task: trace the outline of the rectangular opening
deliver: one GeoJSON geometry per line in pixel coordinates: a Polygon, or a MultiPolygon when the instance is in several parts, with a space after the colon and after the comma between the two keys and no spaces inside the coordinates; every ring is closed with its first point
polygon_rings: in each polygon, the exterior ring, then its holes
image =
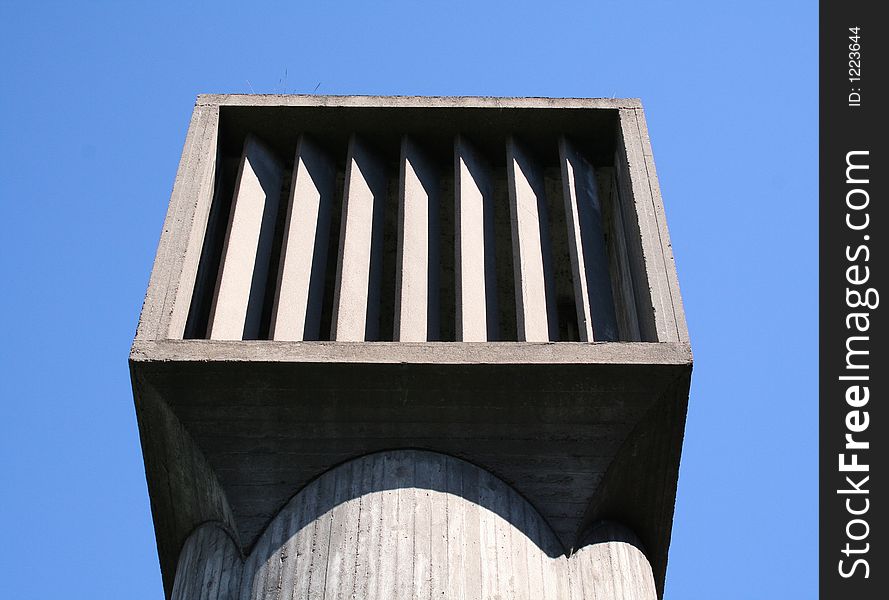
{"type": "Polygon", "coordinates": [[[446,108],[401,108],[222,106],[220,110],[215,188],[184,336],[189,339],[211,339],[215,301],[229,237],[236,234],[231,203],[237,196],[247,139],[256,138],[279,166],[281,186],[266,192],[266,202],[277,193],[274,225],[260,234],[271,236],[255,260],[268,268],[263,289],[244,309],[259,315],[259,326],[234,339],[275,339],[275,302],[279,290],[295,169],[302,168],[295,159],[300,136],[312,140],[314,151],[332,165],[329,219],[315,231],[326,250],[326,264],[312,272],[322,293],[312,332],[299,340],[334,340],[335,319],[353,318],[336,310],[340,272],[337,266],[348,230],[343,223],[351,140],[357,140],[374,155],[373,167],[358,165],[359,175],[384,190],[372,201],[381,203],[381,245],[367,255],[379,252],[380,273],[369,277],[368,299],[379,304],[372,341],[396,341],[395,311],[399,289],[399,206],[403,172],[400,163],[405,137],[420,150],[438,174],[437,235],[430,241],[439,296],[428,304],[437,311],[435,331],[430,328],[428,341],[454,341],[465,338],[457,325],[461,302],[488,302],[481,318],[490,322],[479,334],[489,341],[524,341],[520,323],[534,316],[521,313],[541,305],[532,298],[516,299],[526,292],[522,279],[540,271],[533,262],[540,252],[523,253],[527,240],[518,240],[518,220],[526,217],[511,211],[510,202],[529,201],[515,196],[516,170],[510,171],[508,143],[517,145],[528,163],[526,177],[537,198],[540,237],[533,243],[546,245],[547,264],[542,268],[547,292],[542,300],[556,318],[548,341],[552,341],[657,341],[633,197],[616,109],[446,108]],[[572,261],[571,244],[577,242],[565,196],[566,180],[560,137],[568,139],[591,173],[603,229],[595,243],[602,245],[610,297],[617,333],[604,337],[598,324],[584,340],[584,321],[591,314],[578,309],[577,267],[572,261]],[[470,175],[490,179],[490,228],[478,230],[480,245],[461,235],[455,153],[457,136],[470,142],[486,173],[470,175]],[[465,260],[483,261],[489,251],[493,270],[483,290],[474,289],[461,296],[458,289],[465,274],[459,263],[461,249],[465,260]]]}

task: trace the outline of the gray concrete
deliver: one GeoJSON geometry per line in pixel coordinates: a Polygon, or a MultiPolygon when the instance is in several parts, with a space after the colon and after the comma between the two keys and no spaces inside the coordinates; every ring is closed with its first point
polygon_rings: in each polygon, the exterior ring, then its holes
{"type": "Polygon", "coordinates": [[[572,597],[580,596],[594,600],[630,599],[635,600],[655,600],[658,596],[651,566],[636,535],[628,528],[618,523],[610,521],[602,521],[595,524],[583,544],[571,557],[570,561],[572,585],[578,579],[582,580],[582,591],[572,597]]]}
{"type": "MultiPolygon", "coordinates": [[[[662,568],[670,532],[661,515],[669,514],[675,488],[662,482],[676,480],[683,410],[690,356],[687,346],[663,344],[470,344],[215,342],[196,340],[141,343],[134,355],[134,376],[140,387],[166,400],[220,480],[244,548],[249,550],[273,513],[297,490],[322,472],[352,457],[396,447],[419,447],[454,455],[492,471],[534,504],[568,549],[588,523],[618,509],[621,519],[640,532],[655,565],[662,568]],[[613,474],[610,466],[618,459],[627,464],[613,474]],[[621,473],[633,474],[627,482],[615,477],[621,473]]],[[[157,469],[149,480],[150,489],[165,489],[176,512],[202,479],[182,479],[171,488],[164,471],[157,469]]],[[[152,440],[163,430],[160,423],[143,423],[152,440]]]]}
{"type": "Polygon", "coordinates": [[[440,188],[438,171],[419,146],[406,136],[402,139],[400,165],[399,190],[398,251],[396,278],[395,340],[413,342],[439,339],[439,243],[439,226],[438,221],[440,188]]]}
{"type": "Polygon", "coordinates": [[[584,546],[569,554],[535,507],[502,480],[471,464],[445,455],[408,449],[368,455],[336,467],[300,490],[275,516],[243,563],[225,529],[212,523],[200,526],[188,537],[180,557],[172,596],[174,600],[205,598],[209,600],[288,600],[292,598],[378,598],[412,600],[418,598],[508,598],[516,600],[652,600],[657,597],[651,568],[633,532],[616,523],[597,523],[584,546]]]}
{"type": "Polygon", "coordinates": [[[283,175],[282,166],[269,150],[255,137],[251,136],[245,142],[230,218],[210,321],[210,339],[227,340],[256,339],[259,333],[262,304],[267,281],[271,249],[283,175]]]}
{"type": "Polygon", "coordinates": [[[373,152],[358,137],[354,136],[350,139],[344,192],[343,209],[332,334],[333,339],[340,341],[370,341],[378,339],[383,235],[383,208],[387,192],[388,181],[385,167],[373,152]]]}
{"type": "Polygon", "coordinates": [[[641,108],[641,101],[637,98],[562,98],[540,97],[489,97],[467,96],[367,96],[358,95],[340,96],[331,95],[231,94],[202,94],[197,97],[196,106],[230,106],[261,107],[265,106],[280,107],[299,106],[322,107],[336,106],[368,108],[482,108],[500,110],[511,108],[534,109],[582,109],[597,110],[634,109],[641,108]]]}
{"type": "Polygon", "coordinates": [[[189,311],[213,194],[217,168],[219,105],[204,106],[196,104],[189,126],[158,248],[136,334],[137,339],[182,338],[189,311]]]}
{"type": "Polygon", "coordinates": [[[664,287],[668,288],[672,312],[671,325],[676,327],[678,341],[689,342],[689,337],[679,285],[677,272],[674,266],[674,258],[668,230],[664,205],[660,190],[653,154],[652,146],[642,105],[633,108],[638,135],[637,140],[641,147],[641,152],[645,167],[645,181],[647,182],[657,228],[657,238],[660,244],[660,252],[654,251],[655,256],[659,254],[663,262],[664,287]]]}
{"type": "Polygon", "coordinates": [[[515,138],[511,137],[507,140],[507,170],[509,178],[509,194],[511,215],[516,297],[516,316],[519,341],[537,342],[558,340],[558,321],[555,294],[554,267],[552,262],[547,205],[542,172],[532,158],[515,138]]]}
{"type": "Polygon", "coordinates": [[[307,136],[303,135],[298,139],[278,275],[278,283],[270,331],[273,340],[299,341],[319,339],[325,272],[327,266],[331,216],[335,199],[336,172],[335,163],[307,136]]]}
{"type": "MultiPolygon", "coordinates": [[[[619,146],[606,160],[608,142],[590,157],[597,166],[613,159],[616,169],[622,215],[626,232],[628,274],[618,277],[614,295],[624,294],[627,275],[632,279],[634,310],[639,321],[647,321],[655,311],[651,293],[663,298],[662,287],[674,306],[670,312],[658,308],[660,317],[668,322],[659,332],[653,321],[644,323],[637,337],[631,334],[638,325],[617,302],[622,339],[656,341],[673,328],[679,341],[687,339],[669,241],[650,147],[639,101],[632,99],[462,98],[281,96],[201,95],[196,105],[172,199],[138,332],[138,337],[181,337],[193,293],[194,274],[199,257],[217,169],[215,146],[220,123],[219,110],[234,111],[240,116],[227,119],[226,130],[239,130],[242,119],[247,131],[256,130],[284,156],[293,155],[293,146],[281,147],[282,140],[299,138],[301,120],[310,119],[315,130],[343,128],[345,134],[359,118],[375,131],[402,127],[398,111],[387,111],[385,118],[363,119],[362,113],[380,108],[430,109],[459,130],[483,131],[493,121],[482,116],[483,109],[495,107],[499,119],[517,129],[568,131],[582,139],[608,139],[613,133],[615,123],[621,124],[619,146]],[[636,249],[642,237],[658,237],[657,246],[650,252],[636,249]],[[646,268],[658,269],[655,258],[661,258],[663,276],[649,283],[646,268]],[[300,118],[279,120],[271,114],[289,110],[300,118]],[[631,176],[627,153],[633,153],[633,163],[643,168],[631,176]],[[655,225],[641,230],[638,224],[640,214],[655,225]],[[257,115],[255,123],[249,115],[257,115]]],[[[416,123],[401,131],[419,131],[416,123]]],[[[420,123],[434,123],[429,118],[420,123]]]]}
{"type": "Polygon", "coordinates": [[[455,168],[456,224],[455,238],[456,292],[456,325],[457,341],[468,342],[478,342],[498,339],[499,324],[498,319],[493,206],[494,193],[490,167],[487,162],[464,136],[457,136],[455,143],[455,168]]]}
{"type": "Polygon", "coordinates": [[[404,590],[458,595],[478,587],[506,597],[538,597],[567,583],[568,597],[650,597],[663,591],[692,360],[651,149],[639,101],[614,99],[413,98],[294,96],[202,96],[197,102],[129,362],[166,596],[229,599],[236,555],[245,558],[242,598],[286,597],[303,589],[318,598],[348,592],[367,598],[400,597],[404,590]],[[246,141],[261,138],[267,156],[297,158],[279,169],[293,169],[289,215],[262,205],[259,240],[267,214],[281,214],[271,249],[256,248],[247,302],[242,331],[224,339],[181,339],[196,305],[205,322],[217,263],[236,273],[242,296],[248,271],[228,247],[219,255],[224,236],[236,242],[257,223],[221,232],[210,224],[231,201],[233,228],[247,190],[234,172],[246,141]],[[576,308],[576,275],[585,274],[588,309],[577,323],[593,322],[585,343],[553,343],[552,296],[547,290],[545,253],[549,245],[567,266],[572,242],[578,258],[595,263],[600,280],[605,256],[620,342],[601,343],[589,265],[555,268],[559,328],[570,328],[576,308]],[[425,259],[422,203],[440,188],[441,213],[455,216],[438,241],[455,252],[455,273],[438,286],[455,303],[447,326],[461,342],[434,342],[432,279],[435,264],[432,210],[427,203],[425,259]],[[531,524],[548,527],[561,550],[565,580],[553,569],[530,569],[540,546],[522,541],[531,524]],[[510,272],[518,262],[519,291],[535,289],[533,304],[521,297],[523,328],[533,320],[541,342],[492,342],[517,336],[512,315],[496,302],[514,301],[510,272]],[[477,466],[460,472],[492,481],[467,500],[435,466],[460,459],[477,466]],[[372,454],[393,451],[397,486],[375,490],[372,454]],[[583,211],[597,202],[606,246],[589,257],[583,211]],[[423,296],[412,283],[426,261],[426,334],[421,337],[423,296]],[[294,528],[294,518],[328,504],[330,509],[306,528],[294,528]],[[331,204],[328,269],[321,267],[327,206],[331,204]],[[316,321],[322,338],[330,323],[335,341],[306,341],[316,321]],[[268,286],[256,284],[258,257],[266,258],[268,286]],[[308,155],[326,156],[325,166],[313,174],[308,155]],[[398,200],[402,203],[400,252],[395,242],[398,200]],[[531,269],[526,250],[542,265],[529,288],[531,269]],[[435,460],[399,451],[405,447],[434,452],[435,460]],[[570,134],[574,152],[558,149],[562,133],[570,134]],[[241,340],[256,333],[288,339],[241,340]],[[323,281],[323,302],[310,308],[323,281]],[[316,140],[310,152],[303,136],[309,131],[316,140]],[[603,518],[621,523],[612,530],[601,526],[603,518]],[[359,540],[380,540],[364,550],[359,540]],[[298,280],[297,295],[284,290],[298,280]],[[513,205],[515,231],[507,220],[513,205]]]}
{"type": "Polygon", "coordinates": [[[637,269],[634,274],[636,278],[637,310],[641,315],[651,314],[651,324],[643,339],[655,339],[661,341],[687,341],[687,330],[683,319],[678,319],[675,310],[681,310],[681,302],[675,277],[668,275],[673,256],[665,254],[665,248],[670,246],[661,204],[653,192],[656,188],[653,170],[653,161],[645,156],[646,152],[641,126],[636,109],[620,109],[620,144],[616,161],[619,177],[623,178],[625,189],[622,195],[623,216],[629,238],[638,241],[638,254],[645,265],[645,269],[637,269]]]}
{"type": "Polygon", "coordinates": [[[598,184],[594,169],[569,140],[562,135],[559,140],[559,146],[567,227],[580,341],[616,341],[620,339],[615,313],[608,256],[606,251],[601,204],[599,199],[598,184]]]}
{"type": "Polygon", "coordinates": [[[609,271],[614,274],[612,286],[614,308],[619,330],[619,340],[637,342],[642,340],[637,304],[629,252],[627,248],[627,235],[622,216],[623,209],[614,167],[597,170],[599,177],[599,189],[603,200],[602,211],[606,231],[612,232],[606,239],[609,262],[609,271]]]}
{"type": "Polygon", "coordinates": [[[170,600],[238,600],[242,579],[243,563],[238,545],[222,524],[214,522],[207,522],[197,527],[188,537],[180,553],[170,600]]]}

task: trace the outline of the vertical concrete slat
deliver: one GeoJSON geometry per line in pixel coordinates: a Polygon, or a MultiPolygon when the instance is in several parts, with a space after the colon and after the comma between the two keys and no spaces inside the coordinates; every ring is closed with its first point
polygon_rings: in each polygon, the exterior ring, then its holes
{"type": "Polygon", "coordinates": [[[606,249],[601,205],[595,171],[592,166],[563,135],[559,139],[559,148],[569,245],[580,341],[615,341],[619,338],[609,266],[609,260],[606,249]]]}
{"type": "Polygon", "coordinates": [[[162,326],[158,334],[173,339],[181,339],[184,335],[195,286],[204,238],[207,230],[217,174],[217,147],[219,106],[195,106],[195,113],[204,127],[193,136],[190,128],[185,148],[199,147],[199,152],[192,162],[191,151],[184,150],[183,159],[188,152],[189,157],[177,175],[171,206],[171,210],[176,207],[178,216],[183,220],[175,224],[179,227],[188,226],[188,235],[176,236],[188,242],[181,254],[173,257],[170,273],[171,284],[176,281],[176,288],[168,292],[165,298],[165,308],[161,315],[162,326]],[[178,281],[175,280],[178,266],[178,281]],[[185,207],[177,206],[181,202],[185,207]],[[168,318],[168,324],[162,324],[168,318]]]}
{"type": "Polygon", "coordinates": [[[216,165],[216,148],[219,112],[218,106],[209,106],[198,103],[194,108],[186,136],[147,291],[136,332],[136,340],[179,339],[183,337],[191,295],[194,287],[194,277],[188,278],[189,263],[193,262],[196,270],[206,225],[206,220],[211,205],[216,165]]]}
{"type": "Polygon", "coordinates": [[[399,189],[398,251],[398,266],[396,284],[395,341],[433,341],[439,339],[439,226],[438,222],[439,188],[439,176],[436,168],[413,140],[404,135],[401,146],[399,189]]]}
{"type": "Polygon", "coordinates": [[[614,305],[621,341],[634,342],[641,341],[640,325],[637,310],[637,304],[626,239],[626,230],[624,226],[617,178],[614,167],[597,170],[600,181],[600,189],[603,193],[603,213],[606,230],[610,232],[607,242],[607,251],[609,258],[609,267],[612,277],[614,305]]]}
{"type": "MultiPolygon", "coordinates": [[[[679,338],[673,307],[670,285],[661,242],[661,235],[647,170],[636,111],[632,109],[620,109],[619,167],[624,167],[618,175],[624,178],[633,201],[624,207],[628,237],[628,247],[641,246],[641,261],[635,268],[638,272],[636,291],[641,313],[650,308],[653,325],[646,333],[646,341],[677,342],[679,338]]],[[[621,194],[621,199],[625,201],[630,199],[621,194]]]]}
{"type": "Polygon", "coordinates": [[[507,141],[507,163],[513,242],[516,295],[516,316],[519,341],[539,342],[558,341],[558,320],[556,310],[555,285],[548,229],[547,204],[542,171],[511,136],[507,141]]]}
{"type": "Polygon", "coordinates": [[[210,340],[231,340],[252,339],[258,336],[262,309],[283,174],[283,168],[271,151],[254,136],[249,135],[245,141],[220,268],[210,320],[210,340]]]}
{"type": "Polygon", "coordinates": [[[382,273],[383,221],[388,182],[385,167],[375,154],[354,134],[349,142],[344,188],[343,207],[331,337],[337,341],[373,341],[379,338],[379,319],[382,273]]]}
{"type": "Polygon", "coordinates": [[[495,255],[494,210],[493,206],[494,188],[491,168],[464,136],[458,136],[455,141],[455,196],[456,216],[455,220],[456,334],[457,341],[495,341],[499,335],[495,255]]]}
{"type": "Polygon", "coordinates": [[[336,168],[334,163],[318,145],[305,135],[301,135],[297,143],[278,274],[278,282],[269,334],[273,340],[294,341],[319,339],[322,307],[332,211],[335,200],[336,168]]]}
{"type": "Polygon", "coordinates": [[[671,299],[678,338],[679,342],[689,342],[689,337],[683,304],[680,291],[674,257],[668,229],[664,206],[656,170],[651,143],[644,112],[641,108],[634,109],[651,195],[658,227],[659,237],[671,299]]]}

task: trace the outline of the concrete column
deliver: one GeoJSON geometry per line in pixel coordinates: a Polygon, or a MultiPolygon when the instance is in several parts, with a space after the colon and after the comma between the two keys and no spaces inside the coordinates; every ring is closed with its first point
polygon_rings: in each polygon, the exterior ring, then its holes
{"type": "Polygon", "coordinates": [[[242,563],[239,549],[221,526],[216,523],[204,523],[194,530],[186,540],[180,552],[176,573],[170,600],[237,600],[242,576],[242,563]]]}
{"type": "Polygon", "coordinates": [[[395,341],[423,341],[439,339],[439,228],[438,217],[440,189],[438,172],[433,163],[427,159],[417,144],[405,135],[402,140],[400,163],[399,192],[398,261],[396,288],[395,341]]]}
{"type": "Polygon", "coordinates": [[[231,209],[231,214],[222,255],[216,291],[210,317],[209,338],[216,340],[256,339],[259,333],[262,308],[266,286],[283,174],[282,166],[272,152],[253,135],[249,135],[245,141],[231,209]]]}
{"type": "MultiPolygon", "coordinates": [[[[504,598],[519,600],[656,600],[657,594],[651,567],[634,532],[615,522],[599,522],[581,547],[568,556],[545,519],[514,489],[484,469],[455,458],[426,451],[394,450],[365,456],[333,468],[306,486],[283,506],[254,545],[241,570],[240,600],[289,600],[293,598],[361,598],[369,600],[411,600],[419,598],[504,598]]],[[[230,600],[225,596],[212,595],[217,587],[231,589],[229,579],[210,582],[210,576],[240,567],[229,547],[188,542],[179,563],[190,565],[185,583],[208,585],[210,600],[230,600]],[[206,564],[194,563],[195,551],[203,551],[206,564]]],[[[190,600],[185,595],[175,596],[175,600],[190,600]]]]}
{"type": "Polygon", "coordinates": [[[270,331],[272,339],[294,341],[319,339],[325,275],[327,263],[331,216],[335,199],[336,170],[334,162],[307,136],[301,135],[298,141],[294,162],[291,188],[281,252],[278,283],[270,331]]]}
{"type": "Polygon", "coordinates": [[[657,593],[651,566],[636,536],[632,531],[618,523],[603,521],[594,528],[585,545],[573,553],[569,561],[571,586],[571,598],[583,598],[587,600],[657,600],[657,593]]]}
{"type": "Polygon", "coordinates": [[[555,293],[555,281],[548,227],[548,215],[543,174],[540,168],[511,136],[507,141],[507,161],[516,293],[516,316],[519,341],[558,341],[558,323],[555,293]]]}
{"type": "Polygon", "coordinates": [[[507,598],[517,600],[569,600],[568,560],[548,524],[522,496],[492,474],[469,463],[448,456],[417,450],[397,450],[364,456],[326,472],[302,489],[277,513],[252,550],[244,566],[240,600],[289,600],[293,598],[359,598],[369,600],[414,600],[420,598],[507,598]]]}
{"type": "Polygon", "coordinates": [[[487,341],[499,339],[498,320],[495,251],[494,211],[493,203],[494,189],[491,168],[464,136],[457,136],[455,143],[455,189],[456,217],[455,221],[456,331],[456,341],[487,341]]]}
{"type": "Polygon", "coordinates": [[[379,338],[380,297],[381,293],[384,211],[388,184],[385,166],[378,158],[360,139],[353,135],[349,142],[345,179],[340,242],[333,312],[332,339],[339,341],[373,341],[379,338]]]}
{"type": "Polygon", "coordinates": [[[615,314],[611,280],[609,270],[609,259],[606,251],[602,212],[595,171],[593,167],[564,136],[560,136],[559,143],[561,170],[568,234],[568,245],[571,262],[580,341],[586,342],[599,341],[616,341],[619,337],[615,314]]]}

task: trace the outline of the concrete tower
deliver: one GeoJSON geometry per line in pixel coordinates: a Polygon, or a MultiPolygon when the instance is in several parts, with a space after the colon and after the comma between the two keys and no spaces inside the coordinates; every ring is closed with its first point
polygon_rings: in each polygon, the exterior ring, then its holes
{"type": "Polygon", "coordinates": [[[193,114],[130,360],[133,387],[166,597],[177,600],[404,599],[653,599],[662,596],[692,360],[665,217],[641,104],[631,99],[236,96],[199,96],[193,114]]]}

